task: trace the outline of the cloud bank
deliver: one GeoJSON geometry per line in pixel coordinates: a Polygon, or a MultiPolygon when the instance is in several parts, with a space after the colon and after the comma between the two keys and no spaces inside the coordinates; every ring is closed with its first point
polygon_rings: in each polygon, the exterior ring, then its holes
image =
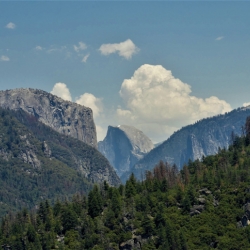
{"type": "Polygon", "coordinates": [[[219,114],[222,114],[231,110],[230,104],[214,96],[204,99],[191,95],[191,86],[174,77],[171,72],[160,65],[151,65],[145,64],[136,70],[130,79],[125,79],[123,82],[119,93],[124,102],[126,107],[124,109],[120,108],[117,109],[118,120],[119,119],[121,123],[129,123],[134,125],[145,131],[149,136],[153,137],[157,132],[162,135],[166,134],[170,135],[175,130],[183,126],[194,122],[203,118],[219,114]]]}
{"type": "Polygon", "coordinates": [[[129,59],[136,53],[139,51],[139,50],[133,42],[129,39],[125,41],[120,43],[106,44],[101,45],[99,49],[100,53],[107,56],[108,55],[114,53],[118,53],[119,56],[123,57],[128,60],[129,59]]]}
{"type": "MultiPolygon", "coordinates": [[[[114,125],[123,124],[132,125],[143,131],[147,135],[155,142],[166,140],[172,133],[182,127],[204,118],[209,117],[231,111],[231,106],[225,101],[213,96],[206,98],[200,98],[192,95],[191,86],[174,77],[171,71],[166,69],[160,65],[153,65],[145,64],[138,68],[130,78],[123,80],[119,93],[124,105],[111,110],[104,107],[102,99],[97,97],[90,93],[84,93],[75,99],[76,103],[89,107],[93,110],[98,136],[98,140],[102,140],[106,134],[106,129],[108,125],[114,125]]],[[[56,83],[51,93],[61,97],[63,99],[73,101],[70,92],[66,84],[62,83],[56,83]]]]}

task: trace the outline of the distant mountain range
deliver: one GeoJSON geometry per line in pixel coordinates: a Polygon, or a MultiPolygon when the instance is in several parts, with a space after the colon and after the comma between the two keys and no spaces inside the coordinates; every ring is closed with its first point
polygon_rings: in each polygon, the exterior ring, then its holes
{"type": "Polygon", "coordinates": [[[101,153],[108,159],[110,163],[115,169],[119,177],[126,172],[130,172],[132,167],[149,152],[154,148],[152,141],[141,131],[132,126],[123,125],[119,126],[115,127],[109,126],[108,129],[107,134],[104,140],[98,143],[98,148],[101,153]]]}
{"type": "Polygon", "coordinates": [[[155,165],[161,160],[162,160],[171,164],[176,164],[180,168],[191,159],[191,160],[200,159],[204,156],[216,154],[219,148],[227,148],[230,142],[232,131],[237,135],[242,135],[242,128],[244,125],[247,117],[250,116],[250,107],[236,109],[226,114],[204,119],[193,124],[185,127],[176,132],[168,139],[157,147],[152,150],[135,164],[132,168],[121,176],[122,182],[126,181],[131,173],[133,172],[139,180],[144,175],[146,170],[152,170],[155,165]]]}

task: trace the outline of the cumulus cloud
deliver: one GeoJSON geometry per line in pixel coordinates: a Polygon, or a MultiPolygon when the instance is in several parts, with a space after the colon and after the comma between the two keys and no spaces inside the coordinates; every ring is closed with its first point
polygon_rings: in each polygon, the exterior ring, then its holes
{"type": "Polygon", "coordinates": [[[218,37],[214,40],[219,41],[225,38],[224,37],[224,36],[220,36],[218,37]]]}
{"type": "Polygon", "coordinates": [[[132,56],[133,55],[139,51],[139,50],[133,42],[129,39],[125,41],[120,43],[106,44],[101,45],[101,46],[99,49],[100,53],[104,55],[108,55],[114,53],[118,53],[118,54],[126,59],[130,59],[132,56]]]}
{"type": "Polygon", "coordinates": [[[10,61],[10,58],[4,55],[3,54],[0,58],[0,61],[6,61],[4,62],[10,61]]]}
{"type": "Polygon", "coordinates": [[[9,23],[4,27],[10,29],[15,29],[16,27],[17,26],[13,23],[11,22],[9,23]]]}
{"type": "Polygon", "coordinates": [[[125,103],[126,108],[119,107],[117,110],[117,115],[121,122],[133,124],[138,126],[152,137],[158,132],[170,135],[175,130],[180,127],[194,122],[200,119],[218,114],[222,114],[231,110],[231,105],[215,96],[212,96],[204,99],[191,95],[191,86],[174,77],[171,71],[166,69],[160,65],[151,65],[145,64],[136,70],[131,78],[123,81],[120,91],[120,95],[125,103]]]}
{"type": "Polygon", "coordinates": [[[89,58],[90,54],[88,54],[84,56],[82,60],[82,62],[86,63],[88,58],[89,58]]]}
{"type": "Polygon", "coordinates": [[[81,42],[77,43],[80,45],[76,46],[78,45],[73,45],[75,51],[78,52],[82,51],[83,50],[87,49],[87,45],[85,43],[81,42]]]}
{"type": "Polygon", "coordinates": [[[250,106],[250,102],[245,102],[247,103],[243,103],[243,107],[245,107],[250,106]]]}
{"type": "Polygon", "coordinates": [[[84,93],[84,94],[80,96],[80,97],[76,99],[76,103],[83,105],[92,109],[93,113],[93,114],[95,118],[99,116],[102,111],[103,108],[102,101],[101,99],[96,97],[92,94],[88,93],[84,93]]]}
{"type": "Polygon", "coordinates": [[[51,94],[53,94],[57,96],[62,98],[63,99],[68,101],[72,101],[72,99],[71,94],[66,84],[64,83],[59,83],[61,82],[57,83],[56,83],[53,88],[51,92],[51,94]]]}

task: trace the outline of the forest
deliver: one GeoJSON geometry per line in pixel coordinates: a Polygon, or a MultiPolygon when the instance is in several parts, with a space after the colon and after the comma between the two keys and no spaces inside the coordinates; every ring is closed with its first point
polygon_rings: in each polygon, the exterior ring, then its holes
{"type": "Polygon", "coordinates": [[[241,137],[232,134],[232,145],[227,149],[219,149],[218,154],[212,156],[204,157],[200,160],[189,161],[180,172],[175,165],[170,165],[161,161],[154,167],[153,171],[146,172],[144,181],[138,181],[132,174],[125,184],[117,187],[112,187],[105,182],[99,185],[95,185],[87,195],[76,193],[71,200],[58,200],[52,205],[47,199],[40,203],[37,209],[30,210],[24,209],[16,213],[10,213],[3,218],[0,229],[0,243],[3,249],[38,249],[42,250],[57,249],[94,249],[98,250],[111,249],[141,249],[145,250],[154,249],[174,250],[199,249],[250,249],[250,229],[248,223],[250,212],[250,155],[250,118],[248,118],[245,126],[244,133],[241,137]]]}

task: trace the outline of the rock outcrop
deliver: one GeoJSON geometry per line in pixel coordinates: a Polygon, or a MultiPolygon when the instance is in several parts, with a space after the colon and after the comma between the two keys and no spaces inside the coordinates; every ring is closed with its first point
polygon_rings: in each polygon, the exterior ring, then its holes
{"type": "Polygon", "coordinates": [[[49,126],[58,132],[62,134],[71,136],[80,140],[94,147],[97,147],[96,128],[93,119],[93,115],[91,109],[69,101],[66,101],[56,96],[41,90],[32,89],[17,89],[2,91],[0,91],[0,107],[7,108],[13,110],[23,110],[28,113],[36,117],[41,122],[49,126]]]}
{"type": "Polygon", "coordinates": [[[108,129],[107,134],[104,140],[98,143],[98,148],[101,153],[108,159],[110,163],[115,169],[118,175],[121,176],[125,171],[130,171],[132,167],[150,151],[155,147],[152,142],[143,132],[139,130],[134,127],[125,125],[120,125],[116,127],[109,126],[108,129]]]}
{"type": "Polygon", "coordinates": [[[250,202],[247,202],[244,206],[243,208],[245,213],[241,219],[237,224],[238,227],[245,227],[250,225],[250,202]]]}
{"type": "Polygon", "coordinates": [[[233,131],[237,135],[242,135],[242,128],[244,125],[247,117],[250,116],[250,106],[234,110],[226,114],[204,119],[188,126],[184,127],[170,136],[171,137],[148,153],[144,158],[137,162],[133,168],[128,172],[121,176],[122,181],[126,180],[133,171],[135,175],[139,180],[146,170],[152,170],[157,163],[161,160],[172,164],[174,163],[181,169],[184,163],[188,163],[189,159],[193,160],[200,159],[204,156],[213,155],[217,153],[219,148],[227,148],[231,142],[231,136],[233,131]]]}

